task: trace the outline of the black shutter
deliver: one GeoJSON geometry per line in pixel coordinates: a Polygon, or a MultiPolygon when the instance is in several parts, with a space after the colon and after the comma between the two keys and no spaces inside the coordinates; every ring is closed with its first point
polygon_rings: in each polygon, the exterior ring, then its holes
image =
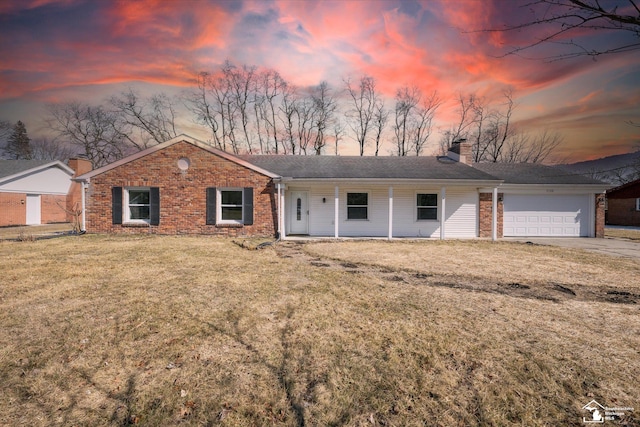
{"type": "Polygon", "coordinates": [[[149,196],[150,206],[150,225],[158,226],[160,222],[160,204],[159,187],[151,187],[149,196]]]}
{"type": "Polygon", "coordinates": [[[253,187],[247,187],[243,189],[243,221],[244,225],[253,225],[253,187]]]}
{"type": "Polygon", "coordinates": [[[122,224],[122,219],[123,209],[122,205],[123,197],[123,191],[122,187],[112,187],[112,224],[122,224]]]}
{"type": "Polygon", "coordinates": [[[216,225],[216,187],[211,187],[206,189],[206,225],[216,225]]]}

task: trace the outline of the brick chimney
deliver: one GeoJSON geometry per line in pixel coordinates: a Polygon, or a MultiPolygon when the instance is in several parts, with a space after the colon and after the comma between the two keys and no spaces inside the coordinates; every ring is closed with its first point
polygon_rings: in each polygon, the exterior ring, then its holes
{"type": "Polygon", "coordinates": [[[448,151],[447,156],[452,159],[461,163],[468,164],[470,165],[472,162],[472,149],[471,144],[465,139],[459,139],[461,140],[454,141],[448,151]]]}
{"type": "MultiPolygon", "coordinates": [[[[67,197],[66,205],[67,213],[67,219],[69,222],[73,221],[73,216],[71,212],[81,209],[82,184],[76,181],[72,181],[67,197]]],[[[69,167],[74,170],[73,179],[92,170],[92,165],[89,160],[76,158],[71,158],[68,162],[69,167]]]]}

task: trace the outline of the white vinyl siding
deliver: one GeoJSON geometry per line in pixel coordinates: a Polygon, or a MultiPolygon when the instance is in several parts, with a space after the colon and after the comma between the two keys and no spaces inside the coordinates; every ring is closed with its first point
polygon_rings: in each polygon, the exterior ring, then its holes
{"type": "MultiPolygon", "coordinates": [[[[377,185],[358,187],[344,185],[339,187],[339,236],[348,237],[360,236],[373,237],[388,237],[389,215],[389,186],[377,185]],[[347,220],[347,193],[364,192],[368,193],[368,220],[347,220]]],[[[420,187],[404,185],[393,187],[393,237],[425,237],[440,238],[440,187],[420,187]],[[416,205],[416,195],[418,194],[438,194],[438,220],[417,220],[416,205]]],[[[477,238],[478,218],[478,193],[476,188],[446,187],[446,238],[477,238]]],[[[310,185],[303,187],[290,187],[285,202],[288,208],[293,201],[289,195],[294,191],[309,191],[309,236],[334,236],[334,208],[335,186],[327,185],[310,185]]]]}

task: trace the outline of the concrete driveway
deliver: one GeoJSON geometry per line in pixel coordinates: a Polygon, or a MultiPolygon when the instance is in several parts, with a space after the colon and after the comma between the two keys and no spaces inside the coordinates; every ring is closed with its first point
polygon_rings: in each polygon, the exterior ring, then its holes
{"type": "Polygon", "coordinates": [[[555,246],[580,249],[595,252],[612,256],[617,256],[630,258],[634,258],[640,261],[640,242],[622,239],[610,238],[540,238],[530,237],[528,238],[507,238],[503,239],[521,242],[531,242],[535,244],[555,246]]]}

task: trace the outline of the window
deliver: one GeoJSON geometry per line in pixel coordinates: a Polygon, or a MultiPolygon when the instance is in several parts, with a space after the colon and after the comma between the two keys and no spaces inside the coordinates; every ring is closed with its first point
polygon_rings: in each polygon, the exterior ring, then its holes
{"type": "Polygon", "coordinates": [[[243,190],[228,190],[220,189],[220,222],[234,222],[241,223],[243,218],[242,212],[243,208],[243,190]]]}
{"type": "Polygon", "coordinates": [[[437,220],[437,215],[438,207],[437,209],[438,195],[436,194],[426,194],[418,193],[417,196],[417,220],[437,220]]]}
{"type": "Polygon", "coordinates": [[[206,193],[206,224],[210,225],[225,224],[253,225],[253,188],[249,187],[243,188],[223,188],[209,187],[206,193]]]}
{"type": "Polygon", "coordinates": [[[347,193],[347,220],[368,220],[368,193],[347,193]]]}
{"type": "Polygon", "coordinates": [[[160,199],[158,187],[132,187],[128,188],[118,187],[112,187],[112,224],[142,224],[159,225],[160,217],[160,199]]]}
{"type": "Polygon", "coordinates": [[[640,211],[640,198],[637,198],[636,201],[636,211],[640,211]]]}
{"type": "Polygon", "coordinates": [[[125,192],[125,202],[126,208],[124,213],[126,222],[150,222],[150,192],[148,188],[146,189],[127,189],[125,192]]]}

